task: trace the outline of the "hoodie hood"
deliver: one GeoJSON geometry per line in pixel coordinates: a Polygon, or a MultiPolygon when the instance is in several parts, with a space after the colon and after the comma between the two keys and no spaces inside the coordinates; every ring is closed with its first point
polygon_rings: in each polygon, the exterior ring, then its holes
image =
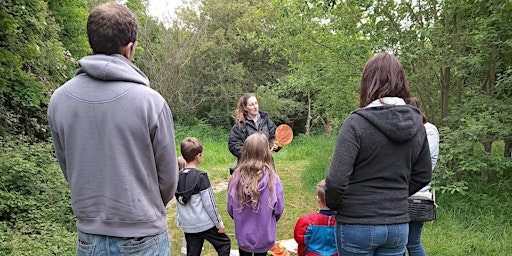
{"type": "Polygon", "coordinates": [[[80,67],[75,75],[79,75],[84,73],[96,79],[104,81],[120,81],[131,82],[149,86],[149,80],[145,74],[140,70],[130,61],[123,56],[119,54],[106,55],[102,54],[94,54],[96,55],[87,56],[79,60],[80,67]]]}
{"type": "Polygon", "coordinates": [[[419,109],[409,105],[384,105],[380,106],[364,108],[356,110],[352,113],[362,117],[374,126],[390,139],[399,142],[404,142],[415,136],[423,127],[422,118],[419,109]]]}

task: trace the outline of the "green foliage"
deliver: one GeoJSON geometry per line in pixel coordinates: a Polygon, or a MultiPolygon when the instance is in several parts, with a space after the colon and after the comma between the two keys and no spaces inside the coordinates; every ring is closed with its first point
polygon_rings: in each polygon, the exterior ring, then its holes
{"type": "Polygon", "coordinates": [[[74,250],[72,240],[75,232],[74,223],[74,217],[71,210],[69,190],[53,154],[51,143],[31,144],[29,138],[17,137],[5,137],[0,143],[0,255],[40,255],[45,254],[64,255],[74,250]]]}
{"type": "Polygon", "coordinates": [[[2,106],[0,114],[0,134],[24,134],[34,139],[45,140],[48,135],[46,125],[46,111],[45,107],[48,100],[47,92],[64,82],[72,73],[70,66],[72,65],[58,37],[58,28],[48,10],[45,2],[40,0],[25,1],[0,1],[0,10],[0,102],[2,106]]]}
{"type": "Polygon", "coordinates": [[[48,7],[60,28],[59,35],[60,40],[64,46],[71,54],[75,59],[79,59],[91,53],[88,41],[86,30],[86,26],[89,10],[87,5],[87,1],[81,0],[48,0],[48,7]]]}
{"type": "Polygon", "coordinates": [[[0,167],[0,196],[2,204],[0,206],[0,221],[15,222],[30,222],[37,223],[48,219],[61,224],[68,224],[71,220],[69,217],[70,212],[69,203],[69,193],[67,193],[67,185],[52,153],[52,144],[48,143],[34,144],[30,144],[27,139],[18,138],[14,139],[9,137],[8,140],[1,142],[0,167]],[[67,213],[68,217],[62,214],[67,213]]]}
{"type": "Polygon", "coordinates": [[[511,105],[505,102],[481,95],[473,98],[463,104],[453,111],[453,115],[445,120],[450,126],[457,128],[441,127],[440,132],[442,139],[439,162],[436,168],[436,177],[441,189],[453,192],[467,189],[467,182],[470,180],[476,180],[480,179],[485,182],[489,179],[498,179],[506,174],[512,167],[512,159],[503,156],[503,148],[500,146],[500,151],[494,150],[501,140],[505,138],[510,138],[512,131],[510,128],[510,116],[506,113],[510,113],[511,105]],[[486,149],[486,142],[490,148],[486,149]]]}
{"type": "Polygon", "coordinates": [[[201,5],[186,6],[178,14],[179,20],[174,21],[168,28],[162,28],[148,22],[146,29],[148,33],[140,36],[145,51],[139,54],[138,60],[141,64],[141,69],[145,71],[152,80],[152,87],[159,91],[170,102],[176,122],[186,125],[192,125],[201,119],[212,125],[227,128],[233,124],[232,114],[239,98],[245,92],[255,92],[261,87],[273,86],[287,72],[286,60],[272,61],[272,54],[258,43],[259,37],[272,32],[262,25],[260,8],[268,1],[202,1],[201,5]]]}
{"type": "Polygon", "coordinates": [[[209,124],[205,122],[199,122],[195,125],[191,126],[185,126],[179,124],[175,125],[175,134],[176,142],[178,146],[181,141],[187,137],[196,137],[202,140],[208,139],[217,142],[222,142],[226,143],[226,149],[227,147],[227,143],[229,134],[229,130],[219,127],[214,127],[209,124]]]}
{"type": "Polygon", "coordinates": [[[345,116],[356,107],[358,86],[363,66],[370,55],[371,44],[361,37],[360,31],[356,29],[359,19],[362,14],[358,4],[350,1],[333,4],[322,1],[300,2],[281,1],[277,0],[266,10],[267,19],[275,19],[277,24],[273,35],[264,39],[265,44],[288,61],[290,72],[289,76],[280,80],[278,89],[285,92],[287,97],[292,98],[296,95],[302,95],[298,99],[302,104],[303,108],[301,112],[307,114],[308,94],[311,100],[311,115],[314,123],[320,123],[320,119],[329,127],[340,122],[341,117],[345,116]]]}
{"type": "Polygon", "coordinates": [[[292,148],[287,152],[287,156],[294,159],[314,159],[314,161],[308,161],[301,173],[301,178],[304,182],[309,192],[314,194],[316,191],[316,185],[320,180],[324,179],[329,168],[334,150],[334,146],[336,141],[336,137],[327,137],[323,135],[311,136],[313,137],[299,136],[295,137],[293,142],[297,147],[292,148]]]}

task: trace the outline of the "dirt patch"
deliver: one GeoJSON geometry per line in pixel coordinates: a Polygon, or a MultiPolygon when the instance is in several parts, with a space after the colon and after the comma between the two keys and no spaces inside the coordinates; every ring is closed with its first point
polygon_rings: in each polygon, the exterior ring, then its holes
{"type": "Polygon", "coordinates": [[[212,186],[213,188],[214,193],[217,193],[223,191],[227,189],[228,183],[227,181],[223,181],[221,182],[216,184],[212,186]]]}

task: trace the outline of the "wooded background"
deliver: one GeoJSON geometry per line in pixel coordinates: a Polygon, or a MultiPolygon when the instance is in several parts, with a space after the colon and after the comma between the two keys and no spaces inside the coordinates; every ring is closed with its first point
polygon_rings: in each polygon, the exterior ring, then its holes
{"type": "MultiPolygon", "coordinates": [[[[476,178],[485,183],[511,172],[512,118],[512,2],[505,0],[479,1],[452,0],[446,1],[381,1],[349,0],[345,1],[223,0],[184,1],[184,5],[178,9],[175,17],[162,21],[149,15],[146,0],[129,0],[124,3],[135,12],[141,24],[134,63],[150,78],[152,87],[161,93],[169,103],[177,126],[191,126],[200,124],[229,131],[234,122],[234,109],[239,97],[246,92],[256,93],[262,109],[268,111],[275,122],[292,124],[296,134],[323,134],[335,137],[344,118],[357,107],[359,85],[364,64],[375,52],[388,51],[397,56],[403,64],[414,96],[418,97],[429,120],[438,126],[441,136],[441,154],[436,173],[441,189],[452,191],[465,191],[469,180],[476,178]]],[[[49,132],[46,119],[47,104],[53,91],[73,76],[77,68],[77,60],[91,53],[86,36],[86,19],[91,8],[104,0],[0,0],[0,134],[4,142],[42,143],[49,142],[49,132]]]]}
{"type": "MultiPolygon", "coordinates": [[[[295,145],[300,146],[300,153],[286,160],[300,166],[294,176],[301,180],[293,185],[309,184],[313,193],[316,182],[323,177],[330,160],[333,142],[337,136],[342,120],[358,106],[358,91],[364,63],[377,52],[387,51],[397,56],[403,65],[414,96],[420,99],[423,113],[439,128],[441,138],[439,159],[434,175],[438,198],[440,219],[429,224],[424,235],[426,246],[433,255],[489,255],[510,254],[512,166],[512,3],[508,0],[429,0],[391,1],[347,0],[301,1],[275,0],[186,0],[175,16],[160,20],[148,14],[148,0],[124,0],[125,4],[135,12],[141,24],[134,63],[150,78],[151,86],[166,98],[173,113],[177,138],[182,138],[192,131],[217,149],[216,159],[207,161],[218,169],[214,174],[221,177],[231,161],[227,146],[227,135],[233,123],[236,103],[243,93],[256,92],[260,105],[277,124],[291,124],[296,134],[295,145]]],[[[78,59],[91,54],[86,33],[86,22],[89,11],[104,0],[0,0],[0,255],[71,255],[75,249],[76,227],[70,204],[69,190],[54,156],[46,115],[48,102],[53,91],[75,75],[78,59]]],[[[294,207],[288,207],[289,231],[295,219],[294,207]]],[[[293,197],[309,191],[293,187],[293,197]]]]}

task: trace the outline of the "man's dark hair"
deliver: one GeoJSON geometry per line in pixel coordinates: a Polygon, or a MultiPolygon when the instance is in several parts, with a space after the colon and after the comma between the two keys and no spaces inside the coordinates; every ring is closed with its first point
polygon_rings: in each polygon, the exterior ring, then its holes
{"type": "Polygon", "coordinates": [[[138,24],[136,17],[130,9],[120,3],[110,2],[95,7],[89,15],[87,23],[87,32],[90,46],[94,54],[111,54],[120,53],[122,48],[131,42],[135,43],[137,38],[138,24]]]}

